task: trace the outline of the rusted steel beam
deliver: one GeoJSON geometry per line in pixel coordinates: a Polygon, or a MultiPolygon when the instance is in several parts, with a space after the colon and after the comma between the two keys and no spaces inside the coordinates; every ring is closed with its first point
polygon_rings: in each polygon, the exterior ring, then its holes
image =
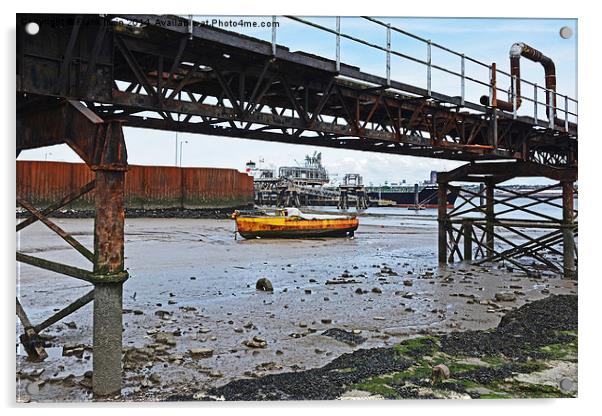
{"type": "Polygon", "coordinates": [[[46,329],[55,323],[78,310],[89,303],[94,299],[94,290],[92,290],[79,298],[64,308],[54,314],[39,324],[34,326],[34,330],[38,333],[46,329]]]}
{"type": "Polygon", "coordinates": [[[510,171],[516,177],[536,177],[540,176],[559,181],[577,181],[577,168],[573,166],[569,167],[557,168],[526,161],[513,161],[511,162],[480,162],[464,165],[448,172],[441,172],[442,180],[449,182],[454,181],[463,181],[471,175],[494,175],[507,176],[510,171]]]}
{"type": "Polygon", "coordinates": [[[66,86],[69,74],[70,67],[72,64],[73,53],[83,19],[81,15],[75,17],[73,26],[71,30],[71,33],[61,65],[57,85],[59,95],[64,95],[68,92],[66,86]]]}
{"type": "MultiPolygon", "coordinates": [[[[492,256],[487,256],[483,259],[478,261],[476,265],[482,264],[486,262],[493,262],[501,260],[509,260],[527,255],[529,255],[536,259],[541,261],[541,259],[533,255],[544,246],[550,246],[561,243],[562,238],[561,233],[557,230],[552,232],[531,240],[519,245],[515,245],[508,249],[503,251],[494,251],[492,256]]],[[[544,260],[544,263],[553,270],[557,272],[562,272],[561,268],[550,262],[544,260]]],[[[484,231],[486,229],[481,225],[476,224],[474,225],[484,231]]],[[[528,272],[531,270],[523,265],[521,268],[528,272]]]]}
{"type": "MultiPolygon", "coordinates": [[[[57,202],[38,212],[45,218],[58,209],[59,209],[82,196],[93,189],[96,181],[92,180],[81,188],[64,197],[64,198],[57,202]]],[[[17,232],[32,224],[38,220],[37,217],[32,215],[19,223],[16,227],[17,232]]]]}
{"type": "Polygon", "coordinates": [[[69,276],[92,283],[95,280],[92,272],[79,268],[48,260],[39,258],[34,256],[27,255],[18,251],[16,254],[16,260],[40,268],[69,276]]]}
{"type": "MultiPolygon", "coordinates": [[[[448,216],[447,215],[447,182],[438,181],[438,256],[439,264],[447,264],[447,237],[446,233],[448,216]]],[[[439,179],[439,174],[437,174],[437,178],[439,179]]]]}
{"type": "Polygon", "coordinates": [[[64,240],[87,259],[92,262],[94,258],[94,254],[91,252],[84,246],[80,243],[72,236],[42,214],[31,204],[27,201],[17,196],[17,202],[31,213],[35,217],[64,240]]]}
{"type": "Polygon", "coordinates": [[[142,85],[145,90],[149,96],[153,97],[157,102],[161,101],[159,95],[155,89],[151,85],[149,79],[138,63],[131,51],[127,47],[123,42],[120,36],[114,36],[115,44],[117,48],[121,53],[140,85],[142,85]]]}
{"type": "MultiPolygon", "coordinates": [[[[552,270],[557,271],[561,271],[555,264],[538,253],[542,248],[550,246],[548,243],[537,243],[534,238],[527,237],[527,242],[520,245],[516,244],[509,239],[504,237],[501,233],[496,233],[495,238],[509,245],[511,248],[503,252],[505,256],[512,257],[512,256],[516,257],[529,256],[539,261],[544,264],[552,270]],[[509,255],[510,252],[513,255],[509,255]]],[[[558,234],[556,231],[548,235],[558,234]]],[[[544,241],[543,237],[540,241],[544,241]]]]}
{"type": "Polygon", "coordinates": [[[464,261],[472,261],[473,255],[472,253],[473,249],[473,241],[472,237],[474,232],[473,229],[472,221],[468,219],[462,219],[463,241],[463,245],[464,261]]]}

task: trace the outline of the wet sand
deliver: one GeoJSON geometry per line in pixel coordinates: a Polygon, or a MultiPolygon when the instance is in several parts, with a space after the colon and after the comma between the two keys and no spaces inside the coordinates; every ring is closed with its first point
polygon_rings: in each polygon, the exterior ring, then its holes
{"type": "MultiPolygon", "coordinates": [[[[576,282],[557,278],[531,278],[502,269],[461,265],[439,269],[436,262],[436,222],[415,222],[386,217],[386,221],[375,218],[363,221],[354,239],[290,240],[237,240],[233,239],[234,223],[229,220],[193,219],[126,219],[126,265],[131,277],[124,285],[124,345],[126,352],[123,400],[160,400],[184,389],[206,390],[242,378],[321,367],[342,354],[359,349],[390,346],[417,334],[494,328],[506,311],[551,294],[576,294],[576,282]],[[366,341],[356,347],[320,334],[331,328],[360,331],[366,341]],[[257,291],[254,284],[261,276],[270,279],[274,287],[274,293],[257,291]],[[266,340],[267,348],[250,348],[242,344],[256,336],[266,340]],[[191,357],[190,348],[206,348],[214,351],[210,358],[191,357]],[[491,301],[497,292],[513,292],[517,300],[505,302],[491,301]],[[346,275],[358,283],[329,285],[325,282],[346,275]],[[171,333],[175,346],[156,341],[159,333],[171,333]],[[150,359],[129,349],[152,346],[150,359]]],[[[18,377],[17,395],[25,400],[38,401],[92,400],[85,372],[92,369],[91,351],[86,349],[81,358],[61,355],[63,345],[91,344],[91,304],[43,332],[53,337],[48,359],[42,363],[30,363],[20,351],[17,360],[17,370],[25,373],[45,369],[39,376],[18,377]]],[[[21,302],[33,322],[37,323],[90,290],[91,286],[80,281],[20,264],[19,290],[21,302]]],[[[86,260],[40,224],[35,224],[19,234],[21,251],[89,269],[86,260]]],[[[91,248],[93,222],[89,219],[58,219],[57,223],[91,248]]]]}

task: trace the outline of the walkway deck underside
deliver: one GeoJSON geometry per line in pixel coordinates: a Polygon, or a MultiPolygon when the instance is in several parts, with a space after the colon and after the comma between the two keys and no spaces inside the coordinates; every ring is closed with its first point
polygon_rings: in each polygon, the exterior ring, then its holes
{"type": "MultiPolygon", "coordinates": [[[[551,165],[573,164],[577,153],[577,126],[571,123],[567,132],[561,124],[549,130],[547,121],[521,117],[468,102],[462,106],[459,97],[451,97],[394,81],[387,87],[385,79],[362,72],[357,68],[342,63],[337,73],[335,62],[278,46],[274,56],[270,43],[205,26],[195,26],[191,37],[184,19],[181,25],[166,25],[179,18],[160,16],[121,16],[148,22],[140,27],[102,24],[111,18],[88,15],[80,20],[71,16],[71,23],[55,27],[41,24],[44,36],[20,36],[18,52],[18,112],[35,111],[58,97],[81,101],[104,120],[119,118],[128,126],[379,152],[459,160],[520,159],[551,165]]],[[[23,20],[36,20],[35,16],[20,15],[23,20]]],[[[20,148],[37,147],[33,144],[21,143],[20,148]]]]}

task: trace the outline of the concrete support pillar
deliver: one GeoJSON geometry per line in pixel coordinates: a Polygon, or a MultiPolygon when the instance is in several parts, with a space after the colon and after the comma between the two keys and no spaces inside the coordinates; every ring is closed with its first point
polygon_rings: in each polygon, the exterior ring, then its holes
{"type": "Polygon", "coordinates": [[[96,211],[94,230],[94,273],[97,277],[94,290],[93,333],[93,391],[95,396],[105,396],[120,393],[122,374],[121,368],[122,354],[122,279],[111,277],[123,275],[124,269],[124,187],[125,171],[96,169],[95,203],[96,211]]]}
{"type": "Polygon", "coordinates": [[[575,243],[573,230],[574,226],[574,190],[572,182],[562,182],[563,204],[563,220],[562,224],[563,246],[563,264],[565,277],[570,278],[576,278],[575,251],[575,243]]]}
{"type": "Polygon", "coordinates": [[[472,236],[473,230],[472,220],[463,220],[463,238],[464,246],[463,253],[464,261],[472,261],[473,240],[472,236]]]}
{"type": "Polygon", "coordinates": [[[494,206],[494,193],[495,183],[489,181],[485,183],[485,204],[486,226],[486,236],[485,241],[487,250],[487,257],[492,257],[494,254],[494,223],[495,219],[494,206]]]}
{"type": "Polygon", "coordinates": [[[438,185],[438,261],[440,265],[447,263],[447,183],[439,182],[438,185]]]}

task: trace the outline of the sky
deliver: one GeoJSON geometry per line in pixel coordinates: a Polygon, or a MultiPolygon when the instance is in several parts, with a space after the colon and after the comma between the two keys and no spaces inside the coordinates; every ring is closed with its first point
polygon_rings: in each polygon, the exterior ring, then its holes
{"type": "MultiPolygon", "coordinates": [[[[305,155],[321,151],[323,163],[334,178],[342,178],[345,173],[358,173],[364,176],[364,183],[379,184],[404,180],[414,183],[428,178],[431,170],[444,171],[460,166],[463,162],[288,144],[194,134],[169,132],[124,127],[129,164],[173,166],[181,164],[186,167],[222,167],[243,170],[247,161],[263,162],[262,167],[294,166],[303,162],[305,155]]],[[[514,42],[525,42],[552,58],[556,65],[558,92],[577,98],[577,21],[573,19],[515,19],[403,18],[383,17],[377,19],[486,63],[496,62],[498,69],[509,72],[508,50],[514,42]],[[564,25],[572,29],[572,37],[564,40],[558,32],[564,25]]],[[[277,44],[286,46],[292,51],[302,51],[334,59],[336,39],[334,34],[323,32],[283,17],[278,17],[277,44]]],[[[362,71],[385,77],[386,53],[342,38],[341,43],[341,62],[360,67],[362,71]]],[[[359,17],[341,17],[341,31],[384,47],[386,43],[386,29],[359,17]]],[[[426,68],[394,55],[391,60],[391,79],[426,88],[426,68]]],[[[38,160],[80,162],[79,157],[65,145],[23,151],[18,160],[38,160]]],[[[391,49],[421,59],[426,59],[426,45],[402,34],[392,32],[391,49]]],[[[431,90],[453,96],[460,96],[460,79],[433,69],[431,90]]],[[[460,72],[460,58],[447,52],[432,48],[432,63],[460,72]]],[[[541,65],[522,59],[521,66],[521,78],[540,84],[545,84],[541,65]]],[[[227,29],[269,41],[272,35],[271,28],[234,28],[227,29]]],[[[488,88],[466,81],[466,99],[475,102],[488,88]]],[[[466,75],[485,81],[489,78],[487,70],[467,61],[466,75]]],[[[307,17],[306,20],[334,29],[337,20],[333,17],[307,17]]],[[[524,101],[518,114],[533,115],[533,106],[524,101]]],[[[246,21],[271,22],[271,17],[243,17],[246,21]]],[[[499,76],[498,83],[502,89],[509,89],[509,80],[499,76]]],[[[532,87],[523,87],[523,95],[533,97],[532,87]]],[[[213,20],[216,16],[195,16],[195,20],[213,20]]],[[[223,17],[219,20],[239,21],[240,17],[223,17]]],[[[539,116],[543,117],[545,107],[539,106],[539,116]]],[[[544,183],[542,179],[532,179],[530,183],[544,183]]]]}

